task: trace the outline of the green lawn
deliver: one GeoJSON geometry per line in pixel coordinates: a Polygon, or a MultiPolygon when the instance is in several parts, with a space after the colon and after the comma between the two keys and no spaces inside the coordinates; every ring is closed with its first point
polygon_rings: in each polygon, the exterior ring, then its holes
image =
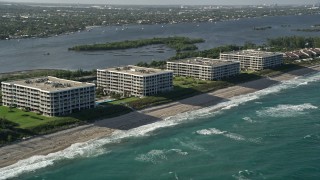
{"type": "Polygon", "coordinates": [[[174,86],[182,88],[195,88],[202,85],[209,84],[211,84],[215,81],[201,80],[189,77],[175,77],[173,82],[174,86]]]}
{"type": "Polygon", "coordinates": [[[10,110],[10,108],[2,106],[0,106],[0,117],[4,118],[15,123],[19,124],[19,128],[26,129],[24,128],[29,128],[41,125],[46,124],[49,122],[55,121],[59,118],[48,117],[36,114],[37,113],[31,112],[26,112],[19,109],[14,108],[10,110]]]}

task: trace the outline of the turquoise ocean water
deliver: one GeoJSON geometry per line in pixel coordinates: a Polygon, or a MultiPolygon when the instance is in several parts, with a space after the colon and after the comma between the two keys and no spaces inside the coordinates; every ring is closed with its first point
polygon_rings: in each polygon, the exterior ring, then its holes
{"type": "Polygon", "coordinates": [[[221,104],[169,118],[164,121],[127,131],[118,131],[111,137],[82,144],[76,144],[66,150],[45,156],[39,156],[27,159],[9,167],[0,169],[0,179],[10,178],[19,179],[73,179],[77,180],[86,179],[232,179],[320,179],[320,173],[320,87],[320,73],[287,81],[264,90],[247,95],[236,97],[221,104]]]}

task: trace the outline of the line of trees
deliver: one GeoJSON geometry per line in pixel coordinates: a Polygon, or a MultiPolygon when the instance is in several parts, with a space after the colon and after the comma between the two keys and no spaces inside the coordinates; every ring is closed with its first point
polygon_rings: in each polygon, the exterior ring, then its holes
{"type": "Polygon", "coordinates": [[[136,65],[141,67],[156,68],[165,69],[166,67],[166,61],[153,61],[149,63],[145,62],[140,62],[137,64],[136,65]]]}

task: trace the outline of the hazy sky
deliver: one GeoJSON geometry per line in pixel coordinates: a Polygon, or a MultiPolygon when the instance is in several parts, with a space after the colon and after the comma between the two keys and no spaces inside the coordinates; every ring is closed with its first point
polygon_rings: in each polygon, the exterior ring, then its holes
{"type": "Polygon", "coordinates": [[[96,3],[97,4],[137,4],[142,5],[140,4],[151,5],[162,5],[177,4],[182,5],[180,4],[189,5],[239,5],[246,4],[244,5],[263,4],[276,4],[274,3],[281,4],[312,4],[319,3],[320,1],[320,0],[0,0],[0,2],[26,2],[47,3],[75,3],[92,4],[96,3]]]}

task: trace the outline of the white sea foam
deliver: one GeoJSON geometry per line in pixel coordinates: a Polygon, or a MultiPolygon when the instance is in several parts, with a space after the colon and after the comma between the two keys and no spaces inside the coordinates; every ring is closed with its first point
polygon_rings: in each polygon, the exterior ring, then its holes
{"type": "Polygon", "coordinates": [[[180,145],[187,148],[192,150],[202,152],[207,150],[205,148],[201,146],[196,144],[195,142],[191,141],[186,141],[188,142],[182,141],[178,141],[180,145]]]}
{"type": "Polygon", "coordinates": [[[141,154],[136,157],[135,160],[145,162],[150,162],[154,164],[156,164],[160,163],[160,162],[168,159],[163,150],[152,150],[150,151],[146,154],[141,154]]]}
{"type": "Polygon", "coordinates": [[[311,134],[309,135],[304,136],[304,139],[311,138],[313,136],[311,134]]]}
{"type": "Polygon", "coordinates": [[[227,133],[225,134],[224,135],[224,136],[238,141],[244,141],[247,139],[243,136],[238,134],[232,133],[227,133]]]}
{"type": "Polygon", "coordinates": [[[253,120],[249,117],[243,117],[245,118],[241,118],[245,121],[250,123],[254,123],[257,122],[253,120]]]}
{"type": "Polygon", "coordinates": [[[154,164],[157,164],[167,160],[171,157],[176,157],[176,155],[180,155],[183,156],[188,155],[188,153],[183,151],[180,149],[172,149],[168,150],[152,150],[145,154],[141,154],[136,157],[135,160],[143,162],[150,162],[154,164]]]}
{"type": "Polygon", "coordinates": [[[215,128],[211,128],[209,129],[204,129],[196,131],[197,134],[202,135],[208,136],[213,135],[221,135],[228,138],[238,141],[246,141],[258,144],[262,143],[261,142],[262,138],[246,138],[243,136],[239,134],[233,133],[227,132],[229,131],[223,131],[215,128]]]}
{"type": "Polygon", "coordinates": [[[320,135],[316,134],[311,134],[304,136],[304,139],[320,140],[318,139],[320,139],[320,135]]]}
{"type": "Polygon", "coordinates": [[[228,132],[226,131],[222,131],[218,129],[214,128],[209,128],[211,129],[204,129],[196,131],[197,134],[202,135],[208,136],[209,135],[222,135],[228,138],[239,141],[244,141],[247,139],[241,135],[233,133],[228,132]]]}
{"type": "Polygon", "coordinates": [[[218,129],[214,128],[209,128],[211,129],[204,129],[196,131],[197,134],[204,135],[215,135],[228,133],[226,131],[222,131],[218,129]]]}
{"type": "Polygon", "coordinates": [[[190,112],[180,114],[155,123],[143,126],[127,131],[117,131],[110,137],[102,139],[89,141],[85,143],[79,143],[75,144],[64,150],[44,156],[34,156],[20,161],[15,164],[0,169],[0,179],[6,179],[10,178],[15,177],[23,173],[34,171],[38,169],[46,167],[51,165],[60,160],[81,157],[89,157],[94,155],[98,155],[105,152],[103,146],[109,143],[116,143],[121,141],[121,139],[131,137],[144,136],[157,129],[165,127],[173,126],[189,120],[197,119],[203,117],[209,117],[214,115],[221,110],[223,110],[222,108],[228,109],[230,107],[234,107],[239,105],[250,101],[255,100],[263,96],[273,93],[279,92],[284,89],[295,88],[299,86],[305,85],[311,82],[320,81],[320,73],[307,77],[298,78],[288,81],[282,82],[282,83],[263,90],[252,93],[231,98],[229,101],[223,102],[214,106],[190,112]]]}
{"type": "Polygon", "coordinates": [[[278,105],[275,107],[271,107],[265,108],[256,112],[258,116],[263,117],[294,117],[298,115],[302,115],[306,113],[305,110],[316,109],[318,109],[318,107],[313,105],[309,103],[305,103],[303,104],[296,105],[288,104],[284,104],[278,105]]]}
{"type": "Polygon", "coordinates": [[[183,151],[180,149],[170,149],[169,152],[171,152],[171,151],[176,153],[180,155],[188,155],[188,152],[183,151]]]}
{"type": "Polygon", "coordinates": [[[258,137],[256,138],[248,138],[248,141],[256,144],[262,144],[263,142],[262,143],[263,138],[262,137],[258,137]]]}
{"type": "Polygon", "coordinates": [[[232,177],[238,180],[243,180],[258,179],[265,179],[264,175],[260,172],[256,172],[248,170],[242,170],[244,171],[239,171],[238,174],[232,175],[232,177]]]}

